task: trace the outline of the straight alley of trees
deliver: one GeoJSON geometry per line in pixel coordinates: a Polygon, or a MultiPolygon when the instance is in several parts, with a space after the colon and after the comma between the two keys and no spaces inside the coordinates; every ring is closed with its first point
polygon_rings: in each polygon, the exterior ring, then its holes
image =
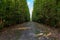
{"type": "MultiPolygon", "coordinates": [[[[7,26],[8,28],[8,26],[17,24],[26,22],[30,21],[30,16],[28,7],[27,2],[27,0],[0,0],[0,29],[7,26]]],[[[32,14],[33,12],[32,17],[32,21],[45,24],[56,27],[59,27],[60,29],[60,0],[34,0],[34,5],[33,10],[32,14]]]]}

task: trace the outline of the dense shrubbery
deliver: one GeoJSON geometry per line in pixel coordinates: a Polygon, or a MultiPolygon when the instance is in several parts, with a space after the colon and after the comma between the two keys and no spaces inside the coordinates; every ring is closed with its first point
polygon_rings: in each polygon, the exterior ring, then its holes
{"type": "Polygon", "coordinates": [[[29,12],[26,0],[0,0],[0,28],[4,28],[2,27],[12,25],[14,24],[21,23],[29,21],[30,17],[29,19],[30,15],[29,17],[29,12]]]}
{"type": "Polygon", "coordinates": [[[54,26],[57,27],[55,26],[60,27],[60,7],[59,3],[60,5],[60,0],[35,0],[33,13],[33,21],[45,24],[52,26],[54,26]]]}

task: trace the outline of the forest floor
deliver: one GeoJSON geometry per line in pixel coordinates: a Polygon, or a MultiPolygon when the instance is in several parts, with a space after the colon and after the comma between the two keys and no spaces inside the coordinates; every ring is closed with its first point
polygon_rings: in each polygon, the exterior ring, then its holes
{"type": "Polygon", "coordinates": [[[57,29],[51,28],[45,25],[34,22],[26,22],[26,23],[15,25],[8,28],[4,28],[2,31],[1,33],[0,31],[0,40],[60,40],[60,33],[57,29]]]}

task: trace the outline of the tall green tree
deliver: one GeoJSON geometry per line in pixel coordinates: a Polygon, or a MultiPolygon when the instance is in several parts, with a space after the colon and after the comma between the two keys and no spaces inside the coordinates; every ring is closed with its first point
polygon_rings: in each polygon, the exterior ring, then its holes
{"type": "Polygon", "coordinates": [[[14,24],[26,22],[30,20],[30,17],[28,8],[26,0],[0,0],[0,25],[1,27],[8,26],[14,24]]]}
{"type": "Polygon", "coordinates": [[[57,26],[59,22],[60,25],[59,21],[60,23],[60,19],[59,15],[60,17],[59,11],[60,13],[60,4],[59,6],[60,2],[59,0],[35,0],[34,6],[33,15],[32,14],[33,18],[33,21],[45,24],[53,26],[57,26]]]}

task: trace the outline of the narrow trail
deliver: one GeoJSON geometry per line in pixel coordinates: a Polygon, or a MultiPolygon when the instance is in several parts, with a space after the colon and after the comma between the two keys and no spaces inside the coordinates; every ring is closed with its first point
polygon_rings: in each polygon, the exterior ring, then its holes
{"type": "Polygon", "coordinates": [[[59,36],[57,31],[48,27],[44,26],[44,25],[33,22],[26,22],[28,23],[19,24],[13,27],[13,26],[10,28],[6,29],[2,32],[0,32],[0,40],[59,40],[59,38],[60,36],[59,36]]]}

